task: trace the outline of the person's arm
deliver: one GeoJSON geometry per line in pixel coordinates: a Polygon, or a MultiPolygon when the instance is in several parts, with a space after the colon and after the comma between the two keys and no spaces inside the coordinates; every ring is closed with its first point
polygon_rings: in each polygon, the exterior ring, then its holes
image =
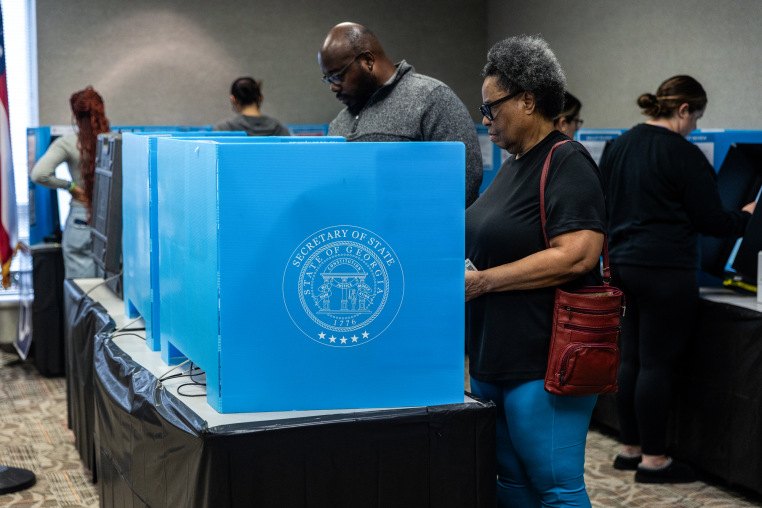
{"type": "Polygon", "coordinates": [[[686,211],[692,223],[698,232],[705,235],[717,237],[738,237],[743,235],[751,214],[754,210],[755,203],[749,203],[741,210],[729,210],[725,209],[720,198],[713,168],[707,162],[696,169],[692,168],[692,174],[686,175],[686,184],[683,190],[683,200],[686,211]]]}
{"type": "Polygon", "coordinates": [[[525,290],[556,286],[575,279],[591,271],[597,265],[602,249],[604,236],[601,232],[589,230],[579,230],[559,235],[549,240],[550,248],[539,251],[520,260],[481,271],[467,271],[465,275],[465,301],[469,301],[486,293],[513,290],[525,290]]]}
{"type": "Polygon", "coordinates": [[[422,133],[425,141],[459,141],[465,144],[466,151],[466,206],[470,205],[478,196],[483,177],[481,150],[474,122],[463,104],[457,96],[449,87],[439,86],[431,92],[427,98],[426,111],[422,118],[422,133]]]}
{"type": "Polygon", "coordinates": [[[70,190],[71,182],[66,180],[60,179],[55,176],[55,169],[64,162],[68,163],[71,159],[64,143],[64,138],[59,138],[54,141],[43,155],[36,163],[32,169],[30,176],[31,180],[35,183],[49,188],[70,190]]]}

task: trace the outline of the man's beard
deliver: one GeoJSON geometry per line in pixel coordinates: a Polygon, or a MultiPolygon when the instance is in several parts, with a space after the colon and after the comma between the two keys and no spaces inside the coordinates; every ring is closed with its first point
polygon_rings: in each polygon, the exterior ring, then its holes
{"type": "Polygon", "coordinates": [[[352,115],[356,115],[362,111],[367,104],[369,100],[375,92],[380,86],[374,76],[369,72],[361,72],[357,85],[358,94],[355,95],[355,100],[353,104],[348,104],[347,109],[352,115]]]}

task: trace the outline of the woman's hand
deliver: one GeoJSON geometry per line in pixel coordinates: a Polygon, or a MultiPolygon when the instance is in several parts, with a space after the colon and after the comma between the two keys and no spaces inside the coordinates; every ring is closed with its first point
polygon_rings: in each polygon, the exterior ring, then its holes
{"type": "Polygon", "coordinates": [[[85,202],[85,194],[84,189],[78,186],[75,186],[69,191],[73,199],[74,199],[83,203],[85,202]]]}
{"type": "Polygon", "coordinates": [[[745,211],[751,214],[753,214],[755,210],[756,205],[756,201],[745,205],[742,209],[742,211],[745,211]]]}

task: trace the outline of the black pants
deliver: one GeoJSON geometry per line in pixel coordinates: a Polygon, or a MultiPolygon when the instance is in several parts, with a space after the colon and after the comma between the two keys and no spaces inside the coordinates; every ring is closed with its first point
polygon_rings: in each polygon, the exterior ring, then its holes
{"type": "Polygon", "coordinates": [[[612,268],[613,284],[624,291],[627,305],[626,314],[622,321],[620,346],[621,350],[621,361],[618,378],[619,389],[617,400],[622,445],[641,445],[643,453],[650,455],[665,455],[670,402],[672,395],[672,374],[676,361],[681,357],[692,334],[698,307],[698,284],[695,270],[688,270],[621,265],[612,268]]]}

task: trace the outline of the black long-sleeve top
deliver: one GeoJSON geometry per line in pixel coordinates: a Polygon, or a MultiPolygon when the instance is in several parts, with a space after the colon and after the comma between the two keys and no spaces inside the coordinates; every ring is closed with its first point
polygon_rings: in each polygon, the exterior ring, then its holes
{"type": "Polygon", "coordinates": [[[644,266],[694,269],[699,267],[698,234],[720,237],[741,237],[751,214],[746,212],[725,210],[719,197],[714,169],[701,151],[679,134],[662,127],[645,124],[639,124],[615,140],[602,157],[600,167],[606,184],[609,216],[609,251],[611,263],[644,266]]]}

